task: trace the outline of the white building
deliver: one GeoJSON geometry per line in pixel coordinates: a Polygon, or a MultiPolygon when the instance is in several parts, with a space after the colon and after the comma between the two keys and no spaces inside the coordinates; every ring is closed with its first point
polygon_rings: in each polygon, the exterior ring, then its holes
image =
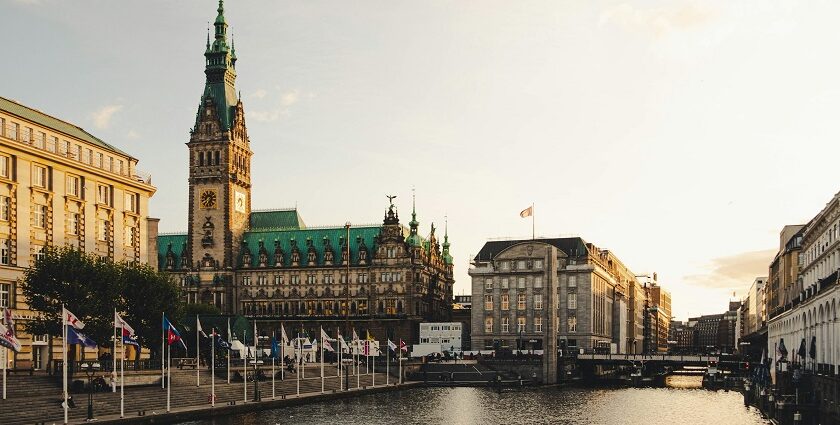
{"type": "Polygon", "coordinates": [[[459,322],[449,322],[445,323],[420,323],[420,344],[415,344],[412,348],[412,356],[417,357],[446,351],[451,352],[461,352],[464,332],[463,324],[459,322]]]}

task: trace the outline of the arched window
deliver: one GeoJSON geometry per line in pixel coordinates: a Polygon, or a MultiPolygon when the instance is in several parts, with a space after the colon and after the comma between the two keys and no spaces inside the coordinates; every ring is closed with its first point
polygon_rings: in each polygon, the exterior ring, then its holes
{"type": "Polygon", "coordinates": [[[199,152],[198,155],[198,164],[199,166],[203,166],[204,164],[204,152],[199,152]]]}

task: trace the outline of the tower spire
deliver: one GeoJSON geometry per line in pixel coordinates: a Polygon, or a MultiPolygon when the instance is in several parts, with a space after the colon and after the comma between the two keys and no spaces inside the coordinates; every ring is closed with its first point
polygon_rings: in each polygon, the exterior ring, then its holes
{"type": "Polygon", "coordinates": [[[205,64],[206,85],[202,101],[202,110],[198,110],[200,116],[203,112],[206,102],[211,101],[216,110],[222,130],[227,130],[231,128],[235,116],[233,109],[237,103],[235,84],[236,75],[235,68],[236,58],[232,44],[227,45],[227,32],[228,26],[224,14],[224,0],[218,0],[217,16],[213,24],[215,28],[213,40],[211,42],[208,31],[208,44],[204,55],[206,59],[205,64]]]}

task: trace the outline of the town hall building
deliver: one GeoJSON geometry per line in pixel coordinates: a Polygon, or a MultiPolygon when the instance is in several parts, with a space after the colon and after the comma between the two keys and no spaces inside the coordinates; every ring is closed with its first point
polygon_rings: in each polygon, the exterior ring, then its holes
{"type": "Polygon", "coordinates": [[[224,313],[242,315],[257,322],[260,334],[269,335],[283,324],[290,336],[300,332],[317,337],[321,325],[332,336],[338,329],[347,336],[351,327],[363,336],[368,331],[379,340],[400,338],[417,343],[420,322],[449,320],[453,294],[453,263],[447,231],[440,242],[433,224],[428,236],[420,236],[415,205],[408,226],[402,224],[392,196],[380,225],[325,227],[307,227],[297,209],[252,210],[251,149],[242,101],[235,88],[237,58],[233,43],[228,44],[223,1],[219,1],[214,39],[208,38],[205,54],[206,84],[187,146],[189,151],[189,201],[187,233],[157,235],[158,267],[178,278],[186,302],[214,305],[224,313]]]}

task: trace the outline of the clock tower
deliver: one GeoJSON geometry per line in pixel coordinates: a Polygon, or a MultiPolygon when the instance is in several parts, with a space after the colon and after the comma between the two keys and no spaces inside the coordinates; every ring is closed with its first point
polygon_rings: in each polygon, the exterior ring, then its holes
{"type": "Polygon", "coordinates": [[[215,33],[212,41],[208,32],[205,55],[205,66],[206,83],[197,112],[195,126],[191,131],[189,143],[189,223],[185,257],[188,262],[187,268],[198,272],[196,284],[230,282],[244,231],[248,229],[251,206],[251,193],[250,170],[252,152],[250,148],[244,117],[243,105],[235,90],[235,65],[237,60],[233,40],[228,44],[223,0],[220,0],[214,25],[215,33]]]}

